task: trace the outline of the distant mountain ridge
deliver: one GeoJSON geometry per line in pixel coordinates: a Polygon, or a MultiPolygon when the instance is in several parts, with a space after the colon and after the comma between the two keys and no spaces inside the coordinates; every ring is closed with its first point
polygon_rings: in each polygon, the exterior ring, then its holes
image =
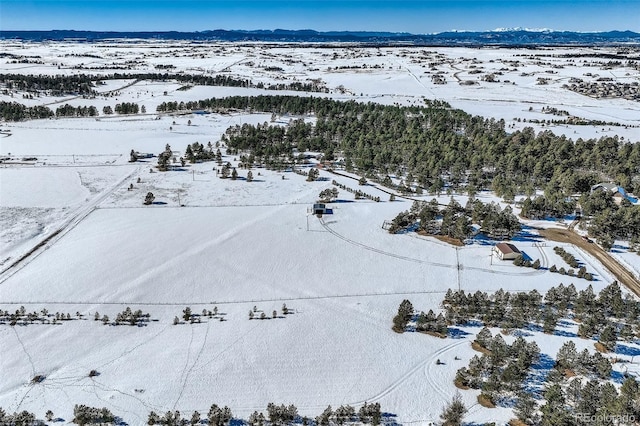
{"type": "Polygon", "coordinates": [[[321,32],[313,30],[223,30],[219,29],[197,32],[161,31],[135,32],[97,31],[58,30],[44,31],[0,31],[0,39],[18,39],[32,41],[56,41],[71,40],[91,42],[109,39],[178,40],[248,42],[295,42],[318,43],[359,43],[381,45],[395,45],[399,44],[435,46],[478,46],[483,45],[516,46],[547,45],[551,46],[570,45],[597,45],[640,44],[640,33],[629,31],[583,32],[518,29],[499,29],[492,31],[451,31],[432,34],[419,34],[384,32],[350,31],[333,31],[321,32]]]}

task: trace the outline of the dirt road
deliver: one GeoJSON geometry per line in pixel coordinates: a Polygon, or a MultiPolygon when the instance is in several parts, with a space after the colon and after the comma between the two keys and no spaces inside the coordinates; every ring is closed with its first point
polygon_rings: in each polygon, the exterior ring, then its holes
{"type": "Polygon", "coordinates": [[[571,230],[553,229],[539,229],[540,235],[549,240],[572,244],[578,247],[592,255],[600,262],[615,276],[619,283],[625,286],[636,295],[640,296],[640,281],[629,271],[619,263],[607,252],[594,243],[590,243],[582,239],[583,238],[571,230]]]}

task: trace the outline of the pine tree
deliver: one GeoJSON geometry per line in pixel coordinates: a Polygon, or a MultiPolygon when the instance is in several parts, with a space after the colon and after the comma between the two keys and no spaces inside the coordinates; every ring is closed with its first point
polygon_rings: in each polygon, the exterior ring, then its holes
{"type": "Polygon", "coordinates": [[[519,394],[519,395],[514,408],[514,412],[519,420],[528,425],[532,425],[537,423],[537,417],[536,413],[537,409],[537,405],[535,400],[531,394],[527,392],[523,392],[519,394]]]}
{"type": "Polygon", "coordinates": [[[321,416],[316,417],[316,421],[317,425],[322,426],[328,426],[333,415],[333,411],[330,405],[322,412],[321,416]]]}
{"type": "Polygon", "coordinates": [[[246,181],[248,182],[252,182],[253,178],[253,175],[250,169],[247,173],[246,181]]]}
{"type": "Polygon", "coordinates": [[[209,425],[216,426],[226,426],[230,421],[232,417],[231,410],[227,407],[222,408],[214,404],[210,408],[207,418],[208,416],[209,425]]]}
{"type": "Polygon", "coordinates": [[[238,176],[238,174],[236,169],[235,166],[232,170],[231,175],[231,180],[237,180],[238,176]]]}
{"type": "Polygon", "coordinates": [[[146,196],[145,195],[144,205],[148,205],[152,204],[155,199],[155,197],[153,193],[152,192],[148,192],[146,196]]]}
{"type": "Polygon", "coordinates": [[[190,321],[192,314],[191,309],[190,307],[186,307],[183,311],[183,317],[184,321],[190,321]]]}
{"type": "Polygon", "coordinates": [[[611,351],[615,349],[617,338],[617,333],[615,328],[611,325],[607,325],[601,332],[598,340],[607,350],[611,351]]]}
{"type": "Polygon", "coordinates": [[[306,180],[310,182],[314,181],[319,177],[319,173],[318,169],[314,168],[311,168],[308,173],[307,179],[306,180]]]}
{"type": "Polygon", "coordinates": [[[444,407],[440,417],[444,422],[443,424],[446,426],[459,426],[462,424],[462,420],[464,416],[468,410],[465,406],[462,400],[460,393],[456,392],[451,402],[444,407]]]}

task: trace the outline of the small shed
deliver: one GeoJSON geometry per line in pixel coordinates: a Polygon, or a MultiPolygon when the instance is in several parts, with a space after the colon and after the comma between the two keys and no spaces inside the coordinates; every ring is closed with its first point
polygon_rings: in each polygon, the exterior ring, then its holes
{"type": "Polygon", "coordinates": [[[327,213],[327,209],[325,204],[321,203],[315,203],[317,204],[313,204],[312,211],[313,214],[316,215],[322,215],[327,213]]]}
{"type": "Polygon", "coordinates": [[[502,242],[495,245],[493,251],[495,252],[499,259],[504,260],[513,260],[517,258],[521,253],[519,249],[513,244],[507,243],[502,242]]]}

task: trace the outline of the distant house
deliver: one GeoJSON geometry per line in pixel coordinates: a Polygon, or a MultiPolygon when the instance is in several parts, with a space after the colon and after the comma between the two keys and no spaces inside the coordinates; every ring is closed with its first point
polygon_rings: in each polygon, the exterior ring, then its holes
{"type": "Polygon", "coordinates": [[[153,158],[155,155],[152,153],[145,153],[137,152],[136,150],[136,155],[138,159],[151,158],[153,158]]]}
{"type": "Polygon", "coordinates": [[[591,193],[598,191],[604,191],[610,193],[614,199],[614,202],[619,205],[623,199],[627,199],[629,201],[633,204],[635,204],[639,201],[635,198],[629,196],[623,187],[616,185],[612,183],[599,183],[591,187],[591,193]]]}
{"type": "Polygon", "coordinates": [[[322,203],[315,203],[317,204],[313,204],[312,211],[314,215],[321,215],[326,214],[326,205],[322,203]]]}
{"type": "Polygon", "coordinates": [[[499,243],[494,246],[493,250],[500,260],[513,260],[517,258],[521,253],[517,247],[512,244],[508,243],[499,243]]]}

